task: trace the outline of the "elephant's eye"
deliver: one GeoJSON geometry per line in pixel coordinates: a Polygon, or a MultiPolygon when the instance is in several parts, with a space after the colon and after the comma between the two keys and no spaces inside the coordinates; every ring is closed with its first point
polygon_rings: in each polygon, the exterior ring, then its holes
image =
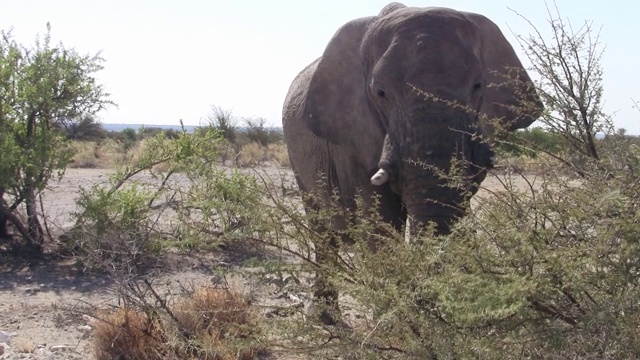
{"type": "Polygon", "coordinates": [[[482,83],[480,82],[478,82],[474,84],[472,88],[474,92],[476,92],[482,89],[482,83]]]}
{"type": "Polygon", "coordinates": [[[380,97],[385,97],[385,91],[382,89],[378,89],[377,91],[377,95],[380,97]]]}

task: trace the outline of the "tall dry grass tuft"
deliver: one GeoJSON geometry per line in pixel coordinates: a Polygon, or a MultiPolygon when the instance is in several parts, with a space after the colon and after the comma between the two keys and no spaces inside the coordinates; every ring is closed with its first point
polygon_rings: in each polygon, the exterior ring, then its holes
{"type": "Polygon", "coordinates": [[[114,312],[100,316],[101,321],[96,322],[93,341],[96,360],[129,359],[160,360],[170,358],[170,350],[158,319],[152,319],[141,311],[128,308],[120,308],[114,312]]]}
{"type": "Polygon", "coordinates": [[[95,328],[94,341],[96,360],[114,359],[181,359],[250,360],[257,359],[266,353],[266,349],[256,338],[260,333],[257,320],[257,313],[241,293],[223,288],[202,288],[187,297],[181,299],[164,311],[156,309],[152,314],[121,308],[112,313],[102,316],[95,328]]]}
{"type": "Polygon", "coordinates": [[[243,342],[250,339],[256,334],[257,326],[257,314],[242,295],[233,291],[220,288],[204,288],[195,292],[191,297],[178,302],[174,308],[174,314],[177,320],[178,327],[198,341],[202,352],[212,355],[216,354],[218,359],[239,359],[248,360],[255,359],[264,349],[243,342]]]}

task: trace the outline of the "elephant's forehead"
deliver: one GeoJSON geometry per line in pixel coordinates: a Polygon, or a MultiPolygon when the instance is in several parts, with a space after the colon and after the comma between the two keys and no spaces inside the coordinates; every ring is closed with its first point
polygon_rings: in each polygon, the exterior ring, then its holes
{"type": "Polygon", "coordinates": [[[477,26],[462,13],[449,13],[413,11],[413,13],[409,12],[407,16],[392,17],[382,22],[379,29],[374,29],[373,33],[382,34],[386,32],[387,36],[380,36],[379,39],[388,39],[379,43],[373,42],[373,46],[388,49],[396,43],[405,49],[415,48],[418,52],[422,49],[435,50],[441,53],[457,52],[457,55],[465,55],[460,52],[465,52],[478,46],[481,42],[477,26]]]}
{"type": "Polygon", "coordinates": [[[426,8],[408,8],[395,12],[391,15],[380,19],[379,25],[383,27],[387,27],[395,31],[410,30],[414,28],[421,29],[428,29],[430,33],[442,32],[445,34],[453,29],[464,28],[470,28],[474,23],[463,13],[452,9],[435,7],[428,7],[426,8]]]}

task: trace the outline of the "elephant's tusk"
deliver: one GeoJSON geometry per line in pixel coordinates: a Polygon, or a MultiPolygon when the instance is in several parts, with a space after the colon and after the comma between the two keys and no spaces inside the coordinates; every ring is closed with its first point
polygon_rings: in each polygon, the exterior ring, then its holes
{"type": "Polygon", "coordinates": [[[372,185],[380,186],[386,183],[389,179],[389,173],[384,169],[380,169],[376,174],[372,176],[371,181],[372,185]]]}

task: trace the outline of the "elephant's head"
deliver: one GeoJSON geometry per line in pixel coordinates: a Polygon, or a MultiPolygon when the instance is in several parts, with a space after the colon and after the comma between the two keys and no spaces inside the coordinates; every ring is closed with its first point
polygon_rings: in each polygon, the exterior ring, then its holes
{"type": "Polygon", "coordinates": [[[502,127],[511,130],[529,126],[539,115],[543,107],[531,86],[531,81],[512,48],[495,24],[483,16],[441,8],[410,8],[398,3],[391,3],[378,16],[355,20],[343,26],[329,43],[310,82],[306,107],[307,125],[317,136],[344,146],[353,143],[353,153],[362,163],[371,164],[371,154],[375,155],[375,163],[370,165],[373,185],[388,186],[401,197],[408,214],[418,223],[435,222],[440,232],[447,232],[452,221],[464,212],[463,195],[475,192],[491,166],[492,150],[482,139],[491,135],[493,126],[481,119],[499,119],[502,127]],[[465,164],[462,170],[463,186],[451,187],[436,173],[449,171],[454,158],[465,164]],[[523,109],[520,104],[530,105],[523,109]],[[357,138],[365,136],[364,142],[357,138]]]}

